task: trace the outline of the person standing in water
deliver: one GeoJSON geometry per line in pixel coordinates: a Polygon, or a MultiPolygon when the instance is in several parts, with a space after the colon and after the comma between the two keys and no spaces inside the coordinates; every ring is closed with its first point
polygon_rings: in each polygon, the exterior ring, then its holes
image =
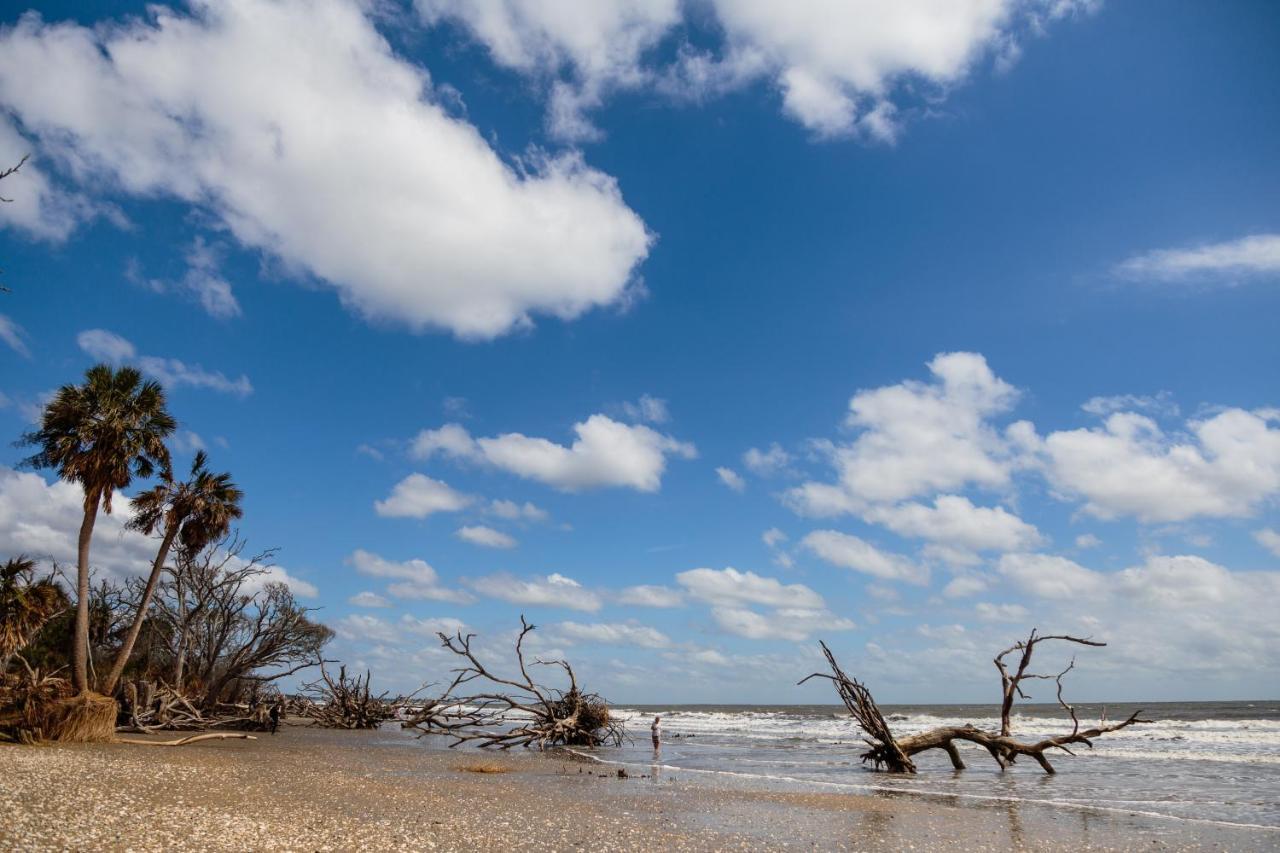
{"type": "Polygon", "coordinates": [[[656,714],[651,725],[652,743],[655,751],[660,750],[660,716],[656,714]]]}

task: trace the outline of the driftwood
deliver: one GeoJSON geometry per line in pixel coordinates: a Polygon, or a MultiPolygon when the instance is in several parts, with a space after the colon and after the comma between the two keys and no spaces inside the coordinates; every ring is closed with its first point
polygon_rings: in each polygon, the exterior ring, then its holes
{"type": "Polygon", "coordinates": [[[256,736],[244,733],[205,733],[201,734],[188,736],[169,741],[150,741],[127,738],[117,738],[116,742],[138,745],[167,746],[180,746],[211,739],[234,739],[257,740],[256,736]]]}
{"type": "Polygon", "coordinates": [[[345,666],[341,666],[336,680],[331,677],[325,666],[326,661],[318,660],[322,679],[303,685],[300,696],[304,701],[299,707],[303,715],[312,719],[314,725],[327,728],[358,729],[372,729],[398,716],[398,709],[403,700],[389,700],[385,692],[374,697],[370,690],[370,674],[367,670],[364,676],[347,676],[345,666]]]}
{"type": "Polygon", "coordinates": [[[1081,744],[1092,748],[1092,739],[1137,723],[1151,722],[1140,718],[1141,711],[1136,711],[1123,721],[1107,724],[1103,719],[1096,726],[1082,730],[1075,708],[1063,698],[1063,677],[1074,668],[1074,659],[1060,673],[1050,675],[1028,672],[1036,644],[1047,641],[1060,641],[1101,648],[1106,643],[1065,635],[1038,635],[1034,629],[1028,638],[1000,652],[994,660],[1002,681],[1000,732],[990,732],[973,726],[941,727],[901,738],[894,736],[868,689],[861,683],[845,674],[825,643],[820,643],[832,673],[812,673],[799,683],[815,678],[831,679],[845,705],[866,734],[865,741],[871,749],[861,755],[862,762],[871,762],[876,769],[884,768],[892,772],[915,773],[916,767],[910,756],[931,749],[943,749],[957,771],[966,768],[954,741],[968,741],[984,747],[1003,771],[1021,755],[1032,757],[1048,774],[1056,772],[1046,756],[1047,750],[1058,749],[1073,755],[1070,746],[1081,744]],[[1020,685],[1027,679],[1051,680],[1056,684],[1058,704],[1066,711],[1072,722],[1071,732],[1033,742],[1019,741],[1012,736],[1012,710],[1017,698],[1029,698],[1020,685]],[[1011,674],[1006,658],[1018,652],[1017,664],[1011,674]]]}
{"type": "Polygon", "coordinates": [[[606,701],[596,694],[585,692],[579,687],[572,667],[564,660],[526,662],[522,646],[527,635],[536,628],[521,616],[521,630],[515,642],[515,657],[519,675],[508,678],[495,674],[480,661],[471,647],[475,634],[438,635],[444,647],[464,660],[464,665],[454,671],[454,680],[439,698],[426,702],[405,726],[418,729],[422,734],[440,734],[453,738],[450,747],[473,742],[483,748],[539,747],[571,745],[595,747],[607,744],[620,745],[625,735],[623,723],[611,716],[606,701]],[[528,672],[531,666],[561,667],[568,679],[568,689],[551,688],[535,682],[528,672]],[[474,682],[489,687],[492,691],[467,694],[459,689],[474,682]]]}
{"type": "Polygon", "coordinates": [[[118,730],[145,734],[160,731],[197,731],[218,728],[265,730],[269,727],[268,716],[269,702],[219,703],[208,709],[201,708],[195,701],[166,684],[143,679],[125,682],[121,693],[123,722],[118,726],[118,730]]]}

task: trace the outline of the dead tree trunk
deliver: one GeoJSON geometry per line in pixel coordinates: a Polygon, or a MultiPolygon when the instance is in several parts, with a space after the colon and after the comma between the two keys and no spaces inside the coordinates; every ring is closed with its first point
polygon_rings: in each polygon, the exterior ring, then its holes
{"type": "Polygon", "coordinates": [[[581,691],[571,666],[564,660],[526,662],[522,646],[526,636],[536,628],[521,617],[522,628],[514,645],[519,677],[506,678],[493,673],[478,658],[470,646],[475,634],[439,635],[445,648],[464,659],[465,665],[454,670],[455,678],[439,699],[428,702],[416,718],[405,724],[427,734],[443,734],[452,738],[451,747],[470,742],[486,747],[539,746],[572,745],[596,747],[608,743],[620,745],[624,735],[623,723],[611,717],[607,703],[596,694],[581,691]],[[528,666],[560,666],[568,677],[568,689],[564,690],[542,686],[529,677],[528,666]],[[474,681],[492,687],[494,691],[465,695],[459,688],[474,681]]]}
{"type": "Polygon", "coordinates": [[[1032,673],[1028,671],[1036,644],[1052,639],[1101,648],[1105,643],[1064,635],[1038,635],[1034,629],[1028,638],[999,653],[994,660],[1002,681],[1002,695],[1000,732],[990,732],[973,726],[941,727],[901,738],[894,736],[868,689],[861,683],[845,674],[825,643],[819,643],[833,672],[810,674],[800,684],[814,677],[831,679],[845,705],[866,735],[864,739],[870,749],[861,756],[863,763],[871,762],[876,769],[884,768],[891,772],[917,772],[911,756],[930,749],[942,749],[947,753],[955,769],[962,770],[965,766],[955,742],[967,741],[984,747],[1002,770],[1022,755],[1030,756],[1049,774],[1056,772],[1044,753],[1051,749],[1060,749],[1072,755],[1070,746],[1080,744],[1092,747],[1092,739],[1137,723],[1151,722],[1140,718],[1141,711],[1136,711],[1124,721],[1107,725],[1103,719],[1097,726],[1082,730],[1075,709],[1063,699],[1062,678],[1075,667],[1073,659],[1064,670],[1054,675],[1032,673]],[[1033,742],[1019,741],[1012,736],[1012,711],[1016,698],[1029,698],[1021,688],[1021,682],[1028,679],[1052,680],[1056,683],[1058,703],[1069,715],[1073,725],[1071,732],[1033,742]],[[1005,657],[1020,651],[1019,662],[1011,675],[1005,662],[1005,657]]]}

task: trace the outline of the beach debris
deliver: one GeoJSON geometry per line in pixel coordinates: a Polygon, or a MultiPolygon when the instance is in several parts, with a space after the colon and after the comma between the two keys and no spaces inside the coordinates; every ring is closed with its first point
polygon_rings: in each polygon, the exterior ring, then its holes
{"type": "Polygon", "coordinates": [[[832,681],[845,706],[866,734],[865,741],[870,748],[860,759],[891,772],[916,773],[916,767],[910,756],[931,749],[943,749],[957,771],[966,768],[954,741],[968,741],[984,747],[1002,770],[1015,763],[1018,756],[1030,756],[1049,774],[1056,772],[1046,756],[1047,750],[1058,749],[1072,755],[1071,746],[1081,744],[1091,748],[1093,739],[1138,723],[1149,723],[1138,710],[1122,721],[1110,724],[1102,720],[1096,726],[1082,730],[1075,708],[1064,699],[1062,678],[1074,668],[1075,658],[1061,671],[1053,675],[1029,672],[1035,647],[1041,642],[1056,641],[1091,647],[1104,647],[1105,643],[1067,635],[1039,635],[1034,628],[1029,636],[997,654],[994,663],[1001,677],[1002,697],[999,732],[987,731],[971,725],[940,727],[900,738],[894,735],[866,685],[846,674],[824,642],[820,643],[832,673],[813,673],[801,680],[801,684],[813,678],[824,678],[832,681]],[[1018,698],[1028,699],[1021,682],[1032,679],[1054,681],[1058,703],[1071,718],[1071,732],[1031,742],[1018,741],[1012,734],[1013,706],[1018,698]],[[1006,659],[1016,654],[1017,662],[1012,671],[1006,659]]]}
{"type": "Polygon", "coordinates": [[[180,746],[202,741],[216,739],[233,739],[256,740],[256,736],[245,733],[234,733],[218,732],[193,735],[167,741],[151,741],[128,738],[117,738],[115,742],[139,745],[164,746],[180,746]]]}
{"type": "Polygon", "coordinates": [[[337,680],[331,677],[325,665],[333,661],[318,660],[322,678],[302,686],[299,696],[305,700],[299,707],[302,715],[310,718],[313,725],[328,728],[353,729],[373,729],[387,721],[399,718],[401,709],[413,699],[413,694],[389,700],[387,692],[374,696],[370,689],[370,671],[363,676],[348,676],[344,665],[340,666],[337,680]]]}
{"type": "Polygon", "coordinates": [[[607,702],[597,694],[582,691],[567,660],[526,660],[522,644],[535,627],[521,616],[521,628],[514,645],[518,676],[506,677],[496,674],[479,660],[471,645],[476,634],[438,634],[444,647],[466,662],[454,671],[454,680],[439,698],[426,703],[404,727],[417,729],[423,734],[440,734],[454,739],[450,746],[475,742],[479,747],[508,749],[514,746],[585,746],[620,745],[625,735],[623,722],[611,716],[607,702]],[[531,666],[560,667],[568,678],[567,690],[539,684],[528,674],[531,666]],[[486,687],[488,691],[469,694],[460,689],[472,683],[486,687]]]}

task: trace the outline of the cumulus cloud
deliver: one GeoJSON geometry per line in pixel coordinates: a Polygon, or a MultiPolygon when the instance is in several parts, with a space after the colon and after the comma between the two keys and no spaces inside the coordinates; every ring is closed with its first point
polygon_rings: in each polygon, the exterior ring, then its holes
{"type": "Polygon", "coordinates": [[[470,525],[459,528],[455,534],[462,540],[478,546],[499,549],[510,549],[516,547],[518,541],[511,536],[495,529],[482,525],[470,525]]]}
{"type": "Polygon", "coordinates": [[[1024,623],[1030,616],[1030,611],[1024,606],[1013,603],[1006,603],[1000,604],[988,602],[979,602],[975,607],[975,614],[981,621],[992,622],[1024,623]]]}
{"type": "Polygon", "coordinates": [[[1232,407],[1205,419],[1190,421],[1186,435],[1166,435],[1153,419],[1134,413],[1116,413],[1108,416],[1101,427],[1050,433],[1039,445],[1051,483],[1065,494],[1084,498],[1084,511],[1103,520],[1132,515],[1145,522],[1175,522],[1197,517],[1237,517],[1253,515],[1260,503],[1280,490],[1280,410],[1251,412],[1232,407]]]}
{"type": "Polygon", "coordinates": [[[694,446],[657,432],[648,426],[620,423],[600,413],[574,425],[575,440],[568,447],[546,439],[510,433],[488,438],[473,438],[465,428],[457,424],[448,424],[438,429],[422,431],[412,442],[411,452],[424,460],[438,454],[481,463],[570,492],[606,487],[623,487],[645,492],[658,491],[669,456],[689,459],[697,456],[694,446]]]}
{"type": "Polygon", "coordinates": [[[776,475],[786,471],[792,460],[791,454],[775,442],[770,445],[765,451],[754,447],[747,450],[743,455],[743,463],[748,470],[757,475],[766,477],[776,475]]]}
{"type": "Polygon", "coordinates": [[[409,517],[421,519],[438,512],[457,512],[471,505],[475,501],[472,497],[457,491],[444,482],[419,473],[415,473],[407,476],[397,484],[386,499],[375,502],[375,510],[378,515],[386,517],[409,517]]]}
{"type": "Polygon", "coordinates": [[[590,4],[588,9],[524,0],[512,0],[480,6],[458,0],[417,0],[417,9],[429,24],[446,19],[464,26],[498,64],[547,81],[550,129],[568,139],[594,139],[600,134],[583,112],[600,105],[610,90],[649,86],[682,98],[700,98],[770,78],[781,92],[784,112],[822,137],[854,135],[891,142],[897,133],[891,96],[896,87],[925,83],[938,90],[960,82],[979,58],[992,54],[1007,68],[1027,33],[1042,31],[1047,22],[1096,5],[1090,0],[986,0],[976,3],[952,3],[935,0],[874,0],[836,5],[811,2],[771,3],[758,0],[717,0],[695,7],[712,18],[723,39],[714,49],[695,48],[682,38],[676,46],[674,62],[651,57],[670,35],[681,30],[686,7],[672,0],[612,0],[590,4]]]}
{"type": "Polygon", "coordinates": [[[917,503],[872,507],[863,513],[864,520],[882,525],[902,536],[925,539],[948,547],[968,551],[1006,551],[1029,550],[1041,544],[1043,538],[1036,528],[1001,507],[977,507],[965,496],[941,495],[934,499],[932,506],[917,503]]]}
{"type": "Polygon", "coordinates": [[[516,604],[532,606],[559,607],[589,612],[594,612],[600,609],[602,602],[599,595],[585,588],[576,580],[557,573],[522,579],[505,572],[469,580],[470,587],[482,595],[516,604]]]}
{"type": "Polygon", "coordinates": [[[742,572],[732,568],[717,570],[706,568],[699,568],[678,573],[675,580],[694,598],[717,605],[759,604],[780,608],[805,609],[819,609],[825,606],[822,597],[812,589],[802,584],[784,584],[774,578],[764,577],[749,571],[742,572]]]}
{"type": "Polygon", "coordinates": [[[660,585],[638,585],[625,588],[617,596],[617,601],[622,604],[637,606],[664,608],[678,607],[684,604],[683,594],[678,590],[660,585]]]}
{"type": "Polygon", "coordinates": [[[377,554],[358,548],[347,559],[347,563],[353,566],[360,575],[394,581],[388,588],[388,593],[396,598],[443,601],[465,604],[473,602],[475,598],[465,591],[446,587],[442,584],[436,569],[420,558],[403,561],[388,560],[377,554]]]}
{"type": "Polygon", "coordinates": [[[507,520],[540,522],[545,521],[549,518],[549,514],[544,510],[529,501],[520,504],[510,500],[492,500],[487,510],[493,515],[507,520]]]}
{"type": "MultiPolygon", "coordinates": [[[[196,2],[189,14],[157,6],[149,14],[106,25],[51,24],[30,12],[0,35],[0,104],[71,182],[140,197],[167,197],[201,209],[243,245],[277,258],[286,271],[330,285],[360,315],[417,329],[444,329],[464,338],[491,338],[528,325],[537,314],[567,319],[627,299],[634,270],[647,254],[652,237],[610,177],[588,166],[580,154],[532,155],[506,163],[476,128],[447,111],[424,70],[398,56],[366,16],[365,5],[349,0],[235,0],[223,3],[196,2]]],[[[58,233],[68,218],[42,209],[25,212],[21,223],[58,233]]]]}
{"type": "Polygon", "coordinates": [[[391,602],[383,596],[370,591],[363,591],[352,596],[348,600],[349,603],[355,606],[371,608],[383,608],[391,606],[391,602]]]}
{"type": "Polygon", "coordinates": [[[0,172],[18,166],[24,157],[29,157],[18,170],[6,177],[0,187],[0,194],[6,201],[0,203],[0,227],[10,227],[21,231],[32,237],[57,243],[65,240],[79,222],[105,211],[91,203],[82,195],[58,188],[39,162],[32,156],[38,146],[21,135],[4,114],[0,112],[0,172]]]}
{"type": "Polygon", "coordinates": [[[806,640],[818,631],[841,631],[854,629],[857,625],[850,620],[836,616],[825,609],[793,608],[780,608],[768,613],[761,613],[747,608],[735,607],[717,607],[712,610],[713,617],[720,628],[728,633],[751,639],[778,639],[798,642],[806,640]]]}
{"type": "Polygon", "coordinates": [[[244,397],[252,393],[253,389],[248,376],[242,375],[234,380],[217,371],[207,371],[199,365],[190,365],[178,359],[139,355],[131,342],[117,334],[103,329],[88,329],[77,334],[77,343],[81,350],[94,359],[116,365],[124,363],[133,364],[144,373],[152,377],[169,389],[185,386],[212,390],[244,397]]]}
{"type": "Polygon", "coordinates": [[[566,642],[585,642],[595,644],[621,646],[632,646],[653,649],[669,648],[672,644],[669,637],[656,629],[633,622],[623,623],[596,623],[586,624],[570,621],[558,623],[554,628],[555,633],[566,642]]]}
{"type": "Polygon", "coordinates": [[[731,469],[723,466],[715,469],[716,476],[722,484],[731,490],[740,493],[744,491],[746,487],[746,482],[738,473],[731,469]]]}
{"type": "Polygon", "coordinates": [[[1274,555],[1280,558],[1280,533],[1270,528],[1265,528],[1255,532],[1254,537],[1256,541],[1274,555]]]}
{"type": "Polygon", "coordinates": [[[1160,249],[1131,257],[1118,265],[1115,270],[1121,277],[1169,282],[1193,280],[1213,284],[1230,285],[1245,277],[1280,274],[1280,234],[1256,234],[1234,240],[1185,248],[1160,249]]]}
{"type": "Polygon", "coordinates": [[[859,392],[851,399],[848,425],[861,431],[852,443],[830,447],[830,457],[839,479],[834,483],[807,482],[787,493],[787,502],[798,511],[819,517],[856,512],[873,503],[901,501],[924,493],[956,489],[972,484],[987,487],[1001,487],[1009,482],[1012,462],[999,434],[986,422],[991,416],[1009,411],[1018,395],[1015,389],[996,376],[980,354],[962,352],[939,354],[928,365],[934,380],[928,383],[913,381],[859,392]]]}
{"type": "Polygon", "coordinates": [[[853,535],[831,530],[817,530],[806,535],[802,541],[802,545],[830,564],[847,568],[885,580],[898,580],[921,585],[928,583],[929,573],[927,567],[921,566],[902,556],[882,551],[870,543],[853,535]]]}

